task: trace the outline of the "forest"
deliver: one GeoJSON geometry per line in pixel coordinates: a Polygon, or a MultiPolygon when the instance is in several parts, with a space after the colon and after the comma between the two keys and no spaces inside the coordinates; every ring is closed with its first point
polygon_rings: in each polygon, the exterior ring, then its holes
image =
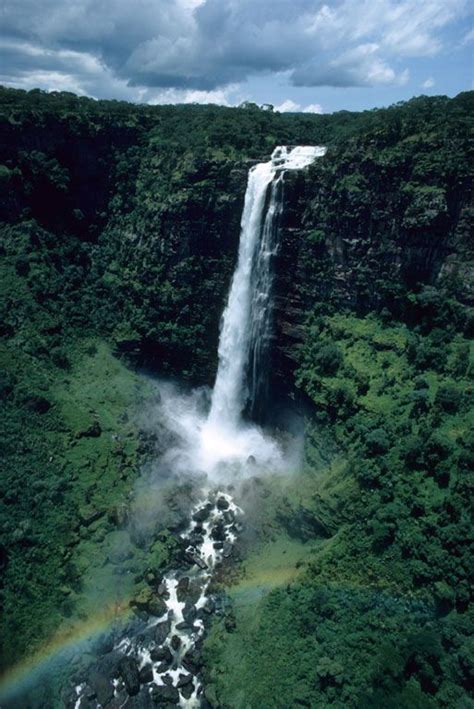
{"type": "MultiPolygon", "coordinates": [[[[285,182],[281,243],[275,262],[275,332],[269,366],[271,390],[303,420],[304,440],[300,469],[246,480],[241,491],[247,521],[236,554],[212,583],[222,607],[212,620],[198,655],[206,706],[228,708],[316,707],[469,709],[474,678],[471,497],[474,450],[473,361],[472,123],[474,92],[465,92],[454,98],[421,96],[385,109],[318,115],[280,112],[248,103],[236,108],[208,105],[149,106],[81,98],[69,93],[0,89],[1,416],[2,470],[0,481],[0,701],[3,707],[68,707],[71,680],[103,654],[112,632],[106,629],[61,661],[59,648],[83,626],[108,624],[117,606],[150,613],[150,579],[172,567],[179,552],[177,536],[195,490],[181,481],[149,498],[154,523],[139,529],[132,517],[149,473],[168,440],[164,424],[154,416],[164,378],[188,387],[212,387],[218,362],[219,326],[238,252],[240,221],[249,167],[269,157],[276,145],[325,145],[326,155],[285,182]],[[15,674],[53,653],[55,665],[22,683],[15,674]]],[[[289,435],[280,419],[264,423],[283,439],[289,435]]],[[[146,707],[131,697],[125,707],[146,707]]],[[[116,706],[109,696],[102,706],[116,706]]],[[[174,706],[162,698],[155,705],[174,706]]]]}

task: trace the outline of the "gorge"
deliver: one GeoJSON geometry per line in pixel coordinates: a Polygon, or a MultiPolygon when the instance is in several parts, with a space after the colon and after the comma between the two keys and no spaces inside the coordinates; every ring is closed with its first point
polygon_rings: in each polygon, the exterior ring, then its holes
{"type": "Polygon", "coordinates": [[[421,97],[387,109],[327,116],[276,113],[256,107],[142,106],[4,89],[0,93],[2,327],[1,334],[3,471],[0,490],[1,706],[34,708],[186,706],[237,707],[467,707],[471,681],[468,501],[472,458],[472,265],[469,129],[472,92],[450,99],[421,97]]]}

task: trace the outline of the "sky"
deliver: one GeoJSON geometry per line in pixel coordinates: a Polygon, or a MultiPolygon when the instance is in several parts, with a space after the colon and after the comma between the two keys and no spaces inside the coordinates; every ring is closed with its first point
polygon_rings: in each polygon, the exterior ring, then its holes
{"type": "Polygon", "coordinates": [[[384,106],[422,94],[446,94],[450,96],[472,88],[474,31],[470,0],[237,0],[0,0],[0,84],[24,89],[39,88],[50,91],[68,91],[97,98],[110,98],[151,104],[191,102],[237,105],[245,101],[272,104],[276,110],[324,113],[342,109],[355,110],[384,106]]]}

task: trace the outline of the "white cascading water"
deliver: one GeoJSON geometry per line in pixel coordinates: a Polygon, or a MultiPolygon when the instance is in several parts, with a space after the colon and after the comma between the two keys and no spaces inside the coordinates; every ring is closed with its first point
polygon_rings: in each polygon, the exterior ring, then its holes
{"type": "Polygon", "coordinates": [[[253,293],[250,316],[249,349],[247,356],[247,411],[252,420],[259,421],[264,415],[268,402],[269,367],[270,361],[270,344],[272,332],[272,319],[273,311],[272,304],[273,260],[278,250],[280,218],[283,211],[283,183],[285,172],[283,169],[272,181],[270,189],[269,205],[266,211],[260,243],[255,256],[253,280],[253,293]]]}
{"type": "Polygon", "coordinates": [[[293,149],[279,146],[275,149],[269,162],[258,164],[250,169],[242,217],[238,262],[234,274],[226,308],[224,312],[218,352],[219,364],[212,399],[209,421],[234,428],[238,425],[246,400],[245,372],[252,337],[258,338],[262,332],[259,323],[268,307],[268,291],[270,284],[268,276],[268,264],[272,246],[269,241],[275,218],[282,206],[278,202],[279,193],[278,186],[286,170],[302,169],[312,163],[317,156],[324,155],[326,148],[311,146],[300,146],[293,149]],[[258,264],[266,270],[266,277],[259,279],[258,264]],[[263,248],[262,258],[258,259],[260,243],[263,248]],[[268,188],[271,183],[273,188],[268,202],[268,188]],[[266,285],[266,292],[255,286],[266,285]]]}
{"type": "MultiPolygon", "coordinates": [[[[185,550],[184,565],[165,574],[155,585],[155,592],[163,601],[162,615],[137,622],[136,628],[122,637],[113,650],[131,659],[137,677],[140,670],[140,688],[129,688],[122,669],[113,679],[114,701],[120,706],[128,705],[127,694],[140,692],[141,702],[150,701],[190,709],[197,709],[202,706],[203,690],[196,650],[204,635],[206,618],[216,610],[217,599],[210,594],[209,589],[215,567],[233,555],[233,546],[241,529],[242,510],[238,507],[230,493],[232,480],[270,468],[274,471],[284,467],[285,462],[277,443],[263,434],[258,426],[242,422],[242,413],[248,401],[258,397],[259,370],[271,322],[271,259],[277,248],[278,220],[282,210],[282,187],[285,171],[305,168],[326,151],[321,146],[276,147],[269,162],[256,165],[250,170],[242,218],[238,261],[223,317],[219,348],[219,364],[208,416],[203,409],[202,390],[182,395],[170,384],[160,385],[161,403],[160,409],[168,430],[174,434],[178,442],[165,452],[158,464],[164,474],[204,473],[209,481],[202,490],[202,499],[191,509],[189,527],[180,534],[185,550]],[[250,368],[250,383],[247,387],[246,375],[250,368]]],[[[76,685],[70,708],[80,709],[84,706],[101,708],[97,700],[89,701],[90,689],[85,681],[76,685]]]]}
{"type": "Polygon", "coordinates": [[[263,224],[264,210],[268,187],[275,175],[275,167],[272,159],[268,162],[259,164],[250,169],[241,223],[241,232],[237,267],[234,274],[226,308],[223,315],[218,353],[219,363],[212,399],[209,421],[235,430],[245,403],[246,394],[244,390],[244,369],[246,365],[249,345],[249,331],[251,304],[253,295],[252,276],[255,256],[263,224]]]}

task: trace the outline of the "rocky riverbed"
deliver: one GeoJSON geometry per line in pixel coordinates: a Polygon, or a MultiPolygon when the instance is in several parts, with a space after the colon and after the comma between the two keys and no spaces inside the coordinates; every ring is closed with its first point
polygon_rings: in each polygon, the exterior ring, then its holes
{"type": "Polygon", "coordinates": [[[181,564],[167,574],[150,579],[151,592],[142,606],[135,605],[137,620],[130,624],[111,650],[101,656],[98,661],[75,686],[67,709],[99,709],[163,707],[179,706],[192,709],[209,705],[204,697],[201,676],[201,644],[209,621],[213,614],[222,612],[222,601],[211,593],[209,589],[215,567],[233,556],[233,546],[242,527],[242,512],[229,493],[219,490],[209,490],[191,510],[189,526],[180,535],[183,550],[181,564]]]}

